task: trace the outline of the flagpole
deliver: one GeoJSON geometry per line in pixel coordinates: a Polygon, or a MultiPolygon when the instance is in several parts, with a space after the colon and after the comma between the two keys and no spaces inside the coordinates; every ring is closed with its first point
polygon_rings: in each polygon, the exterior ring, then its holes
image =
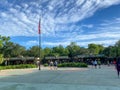
{"type": "MultiPolygon", "coordinates": [[[[40,13],[39,22],[38,32],[39,34],[39,70],[41,70],[41,47],[42,49],[41,44],[41,18],[42,14],[41,15],[40,13]]],[[[40,4],[41,4],[42,1],[40,0],[40,4]]],[[[42,9],[41,8],[41,13],[42,13],[42,9]]],[[[42,5],[40,5],[40,6],[41,6],[42,5]]]]}
{"type": "Polygon", "coordinates": [[[40,16],[39,23],[39,70],[41,70],[41,18],[40,16]]]}

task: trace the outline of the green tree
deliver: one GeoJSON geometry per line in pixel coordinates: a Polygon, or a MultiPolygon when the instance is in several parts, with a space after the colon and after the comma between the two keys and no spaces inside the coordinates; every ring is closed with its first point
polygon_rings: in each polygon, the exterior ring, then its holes
{"type": "Polygon", "coordinates": [[[2,64],[3,60],[3,54],[0,54],[0,64],[2,64]]]}
{"type": "Polygon", "coordinates": [[[54,55],[60,56],[64,56],[68,55],[68,49],[63,47],[64,46],[60,45],[52,48],[52,53],[54,53],[54,55]]]}
{"type": "Polygon", "coordinates": [[[25,47],[22,46],[18,44],[14,44],[12,52],[12,56],[15,57],[19,56],[23,56],[26,50],[25,47]]]}
{"type": "Polygon", "coordinates": [[[64,51],[63,56],[68,56],[69,52],[70,51],[66,48],[68,47],[64,48],[64,51]]]}
{"type": "Polygon", "coordinates": [[[44,56],[44,50],[41,50],[43,49],[38,46],[33,46],[28,50],[27,51],[28,56],[33,57],[39,57],[39,55],[42,59],[44,56]],[[40,51],[40,52],[39,53],[39,51],[40,51]]]}
{"type": "Polygon", "coordinates": [[[98,46],[99,50],[99,54],[103,54],[104,46],[99,44],[98,46]]]}
{"type": "Polygon", "coordinates": [[[44,56],[51,56],[52,54],[52,49],[47,47],[43,49],[44,53],[44,56]]]}
{"type": "Polygon", "coordinates": [[[120,47],[120,40],[118,40],[115,45],[118,47],[120,47]]]}
{"type": "Polygon", "coordinates": [[[116,57],[120,56],[120,40],[118,40],[115,45],[114,48],[115,46],[115,52],[116,50],[115,54],[116,52],[116,57]]]}
{"type": "Polygon", "coordinates": [[[88,49],[90,53],[91,54],[95,55],[99,54],[99,49],[98,45],[91,43],[93,44],[88,44],[88,49]]]}
{"type": "Polygon", "coordinates": [[[106,47],[103,51],[103,54],[109,57],[115,57],[116,55],[115,51],[116,53],[116,51],[114,46],[110,46],[106,47]]]}
{"type": "Polygon", "coordinates": [[[89,50],[87,48],[81,47],[79,53],[79,55],[88,55],[89,54],[89,50]]]}
{"type": "Polygon", "coordinates": [[[28,56],[40,57],[39,56],[39,50],[40,50],[39,46],[32,46],[28,51],[28,56]]]}
{"type": "Polygon", "coordinates": [[[3,61],[4,53],[4,46],[7,45],[5,44],[9,42],[10,38],[10,37],[1,36],[0,34],[0,63],[4,62],[3,61]]]}
{"type": "Polygon", "coordinates": [[[3,48],[5,44],[6,46],[6,43],[8,43],[10,39],[10,37],[1,36],[0,34],[0,53],[3,53],[3,48]]]}
{"type": "Polygon", "coordinates": [[[71,42],[71,44],[67,46],[67,48],[69,52],[68,56],[72,59],[70,60],[73,61],[74,57],[77,55],[79,55],[80,47],[81,46],[78,46],[75,42],[71,42]]]}
{"type": "Polygon", "coordinates": [[[13,50],[14,50],[14,45],[13,47],[14,43],[12,42],[6,42],[6,45],[5,43],[2,49],[2,53],[4,54],[4,57],[8,57],[8,58],[13,56],[11,55],[13,50]]]}
{"type": "Polygon", "coordinates": [[[25,51],[26,51],[25,47],[22,46],[18,44],[11,42],[7,42],[3,47],[3,51],[4,57],[9,57],[7,58],[12,57],[14,57],[23,56],[25,51]]]}

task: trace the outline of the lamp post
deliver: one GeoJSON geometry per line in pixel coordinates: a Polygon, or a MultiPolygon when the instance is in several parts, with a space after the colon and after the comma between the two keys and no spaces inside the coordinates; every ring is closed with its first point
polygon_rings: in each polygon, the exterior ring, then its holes
{"type": "Polygon", "coordinates": [[[37,61],[38,69],[41,70],[40,62],[40,58],[38,56],[37,61]]]}

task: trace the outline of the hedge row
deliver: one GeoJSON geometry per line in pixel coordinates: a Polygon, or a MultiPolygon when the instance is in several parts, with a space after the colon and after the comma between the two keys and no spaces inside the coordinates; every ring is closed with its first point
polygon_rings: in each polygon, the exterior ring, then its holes
{"type": "Polygon", "coordinates": [[[59,66],[57,67],[88,67],[88,65],[84,63],[62,63],[57,65],[59,66]]]}
{"type": "MultiPolygon", "coordinates": [[[[64,63],[58,64],[58,67],[88,67],[88,65],[84,63],[74,63],[70,62],[68,63],[64,63]]],[[[48,64],[44,64],[45,67],[49,65],[48,64]]]]}
{"type": "Polygon", "coordinates": [[[44,65],[45,67],[49,66],[46,62],[44,65]]]}
{"type": "Polygon", "coordinates": [[[33,64],[22,64],[20,65],[14,65],[4,66],[0,66],[0,70],[9,69],[18,69],[31,68],[36,68],[37,66],[33,64]]]}

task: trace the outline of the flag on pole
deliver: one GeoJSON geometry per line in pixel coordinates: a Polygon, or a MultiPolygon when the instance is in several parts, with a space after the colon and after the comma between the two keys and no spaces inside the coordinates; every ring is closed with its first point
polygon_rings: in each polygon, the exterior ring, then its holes
{"type": "Polygon", "coordinates": [[[41,32],[40,28],[41,20],[39,18],[38,30],[38,34],[42,33],[41,32]]]}

